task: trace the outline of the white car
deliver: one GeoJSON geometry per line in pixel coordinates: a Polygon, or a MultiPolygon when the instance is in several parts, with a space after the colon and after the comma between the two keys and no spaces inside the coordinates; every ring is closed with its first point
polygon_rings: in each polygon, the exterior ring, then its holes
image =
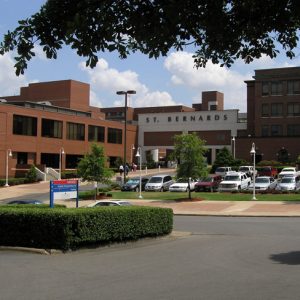
{"type": "Polygon", "coordinates": [[[99,200],[101,201],[97,201],[88,205],[87,207],[100,207],[117,206],[131,206],[132,204],[130,202],[121,200],[114,200],[116,201],[110,200],[99,200]]]}
{"type": "MultiPolygon", "coordinates": [[[[169,187],[169,191],[172,192],[183,192],[188,191],[188,181],[184,179],[179,179],[178,181],[174,183],[169,187]]],[[[191,179],[190,182],[190,189],[192,192],[195,188],[195,183],[198,182],[193,179],[191,179]]]]}
{"type": "Polygon", "coordinates": [[[278,185],[277,184],[276,190],[285,191],[293,191],[300,190],[300,177],[299,175],[297,176],[286,176],[282,178],[278,185]]]}
{"type": "Polygon", "coordinates": [[[278,174],[278,178],[281,179],[285,176],[290,175],[288,176],[293,176],[297,174],[296,168],[292,167],[286,167],[288,168],[283,168],[281,172],[278,174]]]}
{"type": "Polygon", "coordinates": [[[248,188],[250,184],[251,180],[245,173],[240,172],[237,172],[233,173],[229,173],[231,174],[225,176],[224,180],[222,181],[221,182],[218,189],[221,192],[228,192],[244,190],[248,188]]]}
{"type": "MultiPolygon", "coordinates": [[[[255,190],[262,191],[275,189],[277,185],[277,180],[272,177],[266,176],[260,176],[255,179],[255,190]]],[[[249,185],[248,189],[253,191],[253,186],[254,188],[253,182],[249,185]]]]}

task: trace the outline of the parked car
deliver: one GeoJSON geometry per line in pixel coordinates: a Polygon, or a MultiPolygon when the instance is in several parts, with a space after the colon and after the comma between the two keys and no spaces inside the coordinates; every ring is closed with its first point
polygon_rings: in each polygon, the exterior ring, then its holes
{"type": "MultiPolygon", "coordinates": [[[[171,192],[183,192],[188,191],[188,180],[184,179],[180,179],[174,183],[170,185],[169,190],[171,192]]],[[[192,192],[195,188],[195,184],[197,181],[193,179],[191,179],[190,182],[190,189],[192,192]]]]}
{"type": "Polygon", "coordinates": [[[219,167],[215,170],[215,174],[218,175],[222,176],[223,178],[227,175],[233,172],[235,172],[230,168],[232,167],[219,167]]]}
{"type": "Polygon", "coordinates": [[[221,181],[221,182],[218,189],[220,192],[224,192],[228,191],[229,192],[234,191],[238,191],[246,189],[249,187],[251,180],[245,173],[240,172],[236,172],[234,173],[229,174],[231,175],[226,175],[223,181],[221,181]]]}
{"type": "Polygon", "coordinates": [[[204,191],[203,192],[207,191],[214,192],[212,191],[217,191],[219,185],[222,180],[222,178],[220,175],[212,174],[211,174],[206,177],[199,180],[195,185],[195,191],[198,192],[204,191]]]}
{"type": "Polygon", "coordinates": [[[114,200],[116,201],[110,200],[100,200],[88,205],[87,207],[100,207],[117,206],[131,206],[132,204],[130,202],[121,200],[114,200]]]}
{"type": "MultiPolygon", "coordinates": [[[[121,191],[134,191],[138,192],[140,187],[140,178],[138,177],[134,178],[130,178],[121,188],[121,191]]],[[[142,177],[141,180],[141,187],[142,191],[145,190],[145,186],[149,179],[150,178],[142,177]]]]}
{"type": "Polygon", "coordinates": [[[276,188],[276,190],[285,191],[293,191],[300,190],[300,175],[295,176],[291,176],[289,175],[284,177],[283,177],[279,183],[276,188]]]}
{"type": "Polygon", "coordinates": [[[42,204],[44,203],[39,200],[12,200],[10,201],[6,204],[15,205],[22,204],[26,204],[37,205],[42,204]]]}
{"type": "Polygon", "coordinates": [[[253,174],[255,178],[257,175],[257,170],[253,168],[255,167],[251,166],[240,166],[238,171],[241,172],[243,172],[248,176],[252,178],[253,178],[253,174]]]}
{"type": "Polygon", "coordinates": [[[276,178],[278,174],[278,170],[275,168],[271,166],[263,166],[265,167],[261,167],[258,171],[258,176],[265,176],[272,177],[276,178]]]}
{"type": "Polygon", "coordinates": [[[155,175],[150,178],[145,187],[145,191],[167,191],[169,188],[174,182],[172,179],[173,178],[169,175],[155,175]]]}
{"type": "Polygon", "coordinates": [[[297,174],[296,168],[294,167],[286,167],[288,168],[283,168],[279,174],[278,173],[278,178],[281,180],[284,176],[289,175],[293,176],[297,174]]]}
{"type": "MultiPolygon", "coordinates": [[[[255,190],[263,191],[268,190],[272,190],[276,188],[278,182],[277,181],[274,177],[268,176],[258,176],[255,180],[255,190]]],[[[254,186],[253,182],[249,185],[248,189],[253,191],[254,186]]]]}

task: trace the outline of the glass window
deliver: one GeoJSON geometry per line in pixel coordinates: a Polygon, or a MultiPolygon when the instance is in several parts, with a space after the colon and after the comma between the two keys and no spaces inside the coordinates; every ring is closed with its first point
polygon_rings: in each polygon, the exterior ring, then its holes
{"type": "Polygon", "coordinates": [[[281,136],[282,134],[282,125],[271,125],[271,136],[281,136]]]}
{"type": "Polygon", "coordinates": [[[52,120],[48,119],[42,119],[42,135],[43,137],[56,138],[62,138],[62,132],[63,122],[61,121],[52,120]]]}
{"type": "Polygon", "coordinates": [[[85,140],[85,126],[84,124],[80,124],[76,123],[67,122],[67,139],[72,140],[85,140]]]}
{"type": "Polygon", "coordinates": [[[122,130],[120,129],[112,128],[108,128],[108,135],[107,139],[108,143],[118,144],[122,144],[122,130]]]}
{"type": "Polygon", "coordinates": [[[269,104],[262,104],[262,113],[261,111],[262,117],[270,116],[269,115],[269,104]]]}
{"type": "Polygon", "coordinates": [[[282,95],[283,93],[283,86],[281,81],[274,81],[272,82],[271,83],[271,95],[282,95]]]}
{"type": "Polygon", "coordinates": [[[262,96],[266,96],[269,95],[269,82],[262,82],[262,96]]]}
{"type": "Polygon", "coordinates": [[[296,94],[300,94],[300,81],[298,80],[291,80],[287,82],[288,94],[291,95],[296,94]]]}
{"type": "Polygon", "coordinates": [[[263,137],[268,136],[269,136],[269,126],[267,125],[263,125],[262,128],[262,132],[261,133],[263,137]]]}
{"type": "Polygon", "coordinates": [[[288,116],[300,116],[300,103],[288,103],[288,107],[287,108],[288,112],[288,116]]]}
{"type": "Polygon", "coordinates": [[[26,152],[17,152],[17,164],[24,165],[26,165],[28,162],[28,153],[26,152]]]}
{"type": "Polygon", "coordinates": [[[37,118],[18,115],[14,115],[13,118],[13,134],[31,136],[37,136],[37,118]]]}
{"type": "Polygon", "coordinates": [[[300,136],[300,124],[289,124],[291,125],[287,125],[287,135],[290,136],[300,136]]]}
{"type": "Polygon", "coordinates": [[[271,116],[282,116],[283,114],[283,104],[281,103],[272,103],[271,106],[271,116]]]}
{"type": "Polygon", "coordinates": [[[88,127],[88,140],[91,141],[100,142],[104,142],[105,136],[105,128],[100,126],[96,126],[90,125],[88,127]]]}

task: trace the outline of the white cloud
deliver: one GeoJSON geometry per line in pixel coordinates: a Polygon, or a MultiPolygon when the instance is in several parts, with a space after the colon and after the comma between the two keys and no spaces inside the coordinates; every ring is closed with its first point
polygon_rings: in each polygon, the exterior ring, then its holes
{"type": "Polygon", "coordinates": [[[213,64],[209,61],[206,66],[206,68],[195,68],[194,64],[194,60],[191,53],[183,52],[174,52],[165,60],[164,67],[172,74],[171,79],[172,84],[185,86],[190,89],[194,89],[196,93],[193,101],[198,103],[201,102],[201,93],[204,91],[208,91],[215,90],[224,93],[224,104],[225,108],[237,108],[242,111],[246,111],[246,85],[243,81],[252,77],[250,74],[241,74],[230,69],[213,64]]]}
{"type": "Polygon", "coordinates": [[[28,84],[28,81],[24,75],[17,76],[15,75],[14,62],[12,58],[12,54],[11,53],[7,53],[2,56],[0,54],[0,78],[1,94],[2,96],[6,96],[19,95],[20,91],[20,87],[28,84]]]}
{"type": "MultiPolygon", "coordinates": [[[[110,67],[107,61],[101,58],[94,69],[87,68],[84,62],[79,63],[79,68],[84,71],[89,75],[89,80],[91,84],[91,88],[95,94],[102,93],[104,91],[108,92],[110,97],[114,97],[117,90],[135,90],[137,95],[133,96],[128,95],[128,106],[136,107],[147,106],[155,106],[174,105],[176,104],[172,99],[171,95],[166,92],[155,91],[153,92],[144,84],[139,81],[139,75],[135,72],[130,70],[122,71],[122,72],[110,67]]],[[[115,107],[124,105],[124,100],[117,99],[113,101],[115,107]]]]}

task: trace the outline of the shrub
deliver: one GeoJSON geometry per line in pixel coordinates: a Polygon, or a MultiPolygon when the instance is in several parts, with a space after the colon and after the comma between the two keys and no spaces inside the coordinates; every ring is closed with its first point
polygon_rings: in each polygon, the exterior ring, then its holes
{"type": "Polygon", "coordinates": [[[63,171],[61,175],[61,178],[64,179],[78,178],[77,171],[78,170],[73,170],[69,171],[63,171]]]}
{"type": "MultiPolygon", "coordinates": [[[[26,178],[9,178],[8,180],[8,184],[11,186],[15,185],[24,184],[26,183],[26,178]]],[[[6,180],[4,179],[0,179],[0,186],[4,186],[6,184],[6,180]]]]}
{"type": "Polygon", "coordinates": [[[168,234],[172,231],[173,223],[173,213],[171,209],[152,207],[140,207],[136,206],[128,207],[82,208],[76,209],[52,208],[38,208],[30,209],[22,207],[18,208],[4,206],[0,208],[0,245],[7,246],[34,247],[48,249],[60,249],[64,250],[73,249],[83,246],[130,240],[135,240],[149,236],[158,236],[168,234]]]}
{"type": "Polygon", "coordinates": [[[38,181],[37,180],[37,172],[34,165],[33,164],[27,172],[25,176],[26,178],[26,182],[30,183],[38,181]]]}

